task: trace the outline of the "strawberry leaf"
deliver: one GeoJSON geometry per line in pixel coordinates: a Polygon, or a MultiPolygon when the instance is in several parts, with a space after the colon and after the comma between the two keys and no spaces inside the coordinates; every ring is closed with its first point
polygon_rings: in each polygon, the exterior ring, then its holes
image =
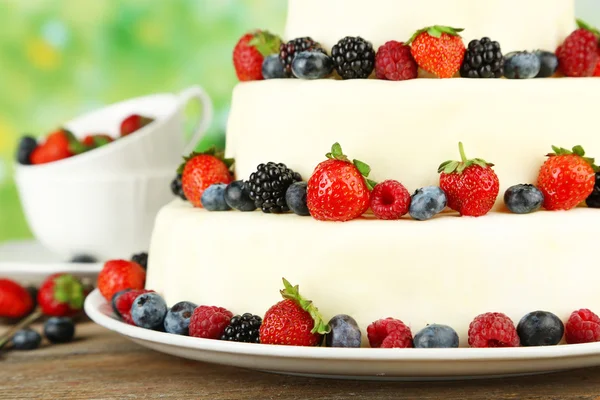
{"type": "Polygon", "coordinates": [[[284,289],[280,291],[283,298],[291,300],[297,303],[302,309],[310,314],[314,322],[314,326],[310,333],[326,334],[332,331],[330,327],[324,320],[318,309],[311,300],[306,299],[299,294],[299,285],[292,286],[290,282],[283,278],[284,289]]]}
{"type": "Polygon", "coordinates": [[[578,28],[584,29],[592,33],[597,36],[600,36],[600,31],[596,28],[592,26],[586,22],[581,19],[578,19],[576,20],[578,28]]]}
{"type": "Polygon", "coordinates": [[[71,309],[75,310],[79,310],[83,308],[84,297],[83,286],[79,280],[70,274],[63,274],[54,279],[54,299],[61,303],[68,304],[71,309]]]}
{"type": "Polygon", "coordinates": [[[197,156],[202,155],[208,155],[213,156],[222,161],[228,168],[233,173],[233,168],[235,164],[235,159],[231,158],[224,158],[224,151],[217,150],[216,146],[213,146],[203,152],[199,152],[193,151],[190,155],[183,157],[183,161],[177,169],[177,173],[181,175],[183,172],[188,161],[189,161],[197,156]]]}
{"type": "Polygon", "coordinates": [[[493,167],[494,165],[484,160],[479,158],[471,159],[467,159],[464,150],[463,144],[459,142],[459,150],[461,157],[461,161],[447,161],[441,164],[438,169],[438,173],[450,174],[453,173],[461,174],[468,168],[474,165],[479,166],[483,168],[493,167]]]}
{"type": "Polygon", "coordinates": [[[248,44],[256,48],[260,52],[263,57],[278,53],[281,45],[281,40],[278,36],[271,33],[267,31],[257,31],[254,35],[254,37],[250,40],[248,44]]]}
{"type": "Polygon", "coordinates": [[[361,161],[357,160],[353,160],[353,163],[361,174],[362,175],[367,179],[371,171],[371,167],[365,163],[361,161]]]}
{"type": "Polygon", "coordinates": [[[405,44],[410,45],[420,34],[426,33],[433,37],[438,38],[442,37],[443,32],[451,36],[460,36],[459,33],[465,30],[462,28],[455,28],[446,26],[438,25],[433,25],[435,26],[426,27],[422,29],[417,30],[405,44]]]}

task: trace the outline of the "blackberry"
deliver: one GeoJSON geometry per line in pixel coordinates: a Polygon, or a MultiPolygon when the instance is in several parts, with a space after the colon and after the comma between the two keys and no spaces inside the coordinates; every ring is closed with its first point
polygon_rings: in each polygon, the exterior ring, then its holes
{"type": "Polygon", "coordinates": [[[225,329],[223,334],[220,340],[249,343],[260,343],[259,334],[259,330],[262,323],[261,317],[247,313],[246,313],[241,316],[237,315],[232,318],[229,324],[225,329]]]}
{"type": "Polygon", "coordinates": [[[30,136],[24,136],[20,140],[17,151],[17,160],[20,164],[25,165],[31,165],[31,155],[37,147],[37,140],[30,136]]]}
{"type": "Polygon", "coordinates": [[[335,68],[340,76],[344,79],[365,79],[369,77],[373,70],[375,65],[375,52],[371,43],[360,37],[345,37],[336,44],[332,49],[332,57],[334,62],[335,68]]]}
{"type": "Polygon", "coordinates": [[[305,51],[317,51],[325,53],[320,44],[309,37],[304,37],[300,38],[294,39],[286,43],[282,43],[280,46],[279,58],[283,67],[285,77],[292,77],[292,63],[296,54],[305,51]]]}
{"type": "Polygon", "coordinates": [[[147,269],[147,267],[148,253],[144,252],[141,253],[132,255],[131,261],[136,263],[143,267],[141,268],[147,269]]]}
{"type": "Polygon", "coordinates": [[[251,200],[255,203],[256,207],[262,209],[263,212],[276,214],[290,211],[286,201],[286,192],[289,186],[302,180],[301,176],[297,173],[286,167],[285,164],[270,162],[266,164],[261,164],[257,167],[257,171],[251,174],[249,180],[245,182],[245,188],[249,194],[251,200]]]}
{"type": "Polygon", "coordinates": [[[180,197],[182,200],[187,201],[187,199],[183,190],[182,183],[182,176],[181,174],[177,174],[177,175],[173,180],[171,183],[171,190],[174,195],[180,197]]]}
{"type": "Polygon", "coordinates": [[[586,204],[591,208],[600,208],[600,172],[595,173],[595,184],[594,189],[592,193],[586,200],[586,204]]]}
{"type": "Polygon", "coordinates": [[[502,53],[500,44],[496,41],[492,41],[489,37],[485,37],[480,40],[473,40],[469,43],[460,72],[461,77],[466,78],[501,78],[504,73],[504,57],[502,53]]]}

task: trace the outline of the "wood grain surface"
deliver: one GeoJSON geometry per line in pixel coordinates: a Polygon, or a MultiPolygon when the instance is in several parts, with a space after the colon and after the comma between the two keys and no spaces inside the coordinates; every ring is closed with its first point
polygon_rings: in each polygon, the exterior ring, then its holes
{"type": "MultiPolygon", "coordinates": [[[[483,399],[487,400],[506,399],[570,399],[600,400],[600,368],[573,371],[554,374],[505,379],[450,382],[371,382],[327,380],[275,375],[207,364],[181,359],[148,350],[90,322],[77,325],[77,341],[63,345],[50,345],[44,342],[42,348],[27,352],[8,351],[0,352],[0,399],[208,399],[212,400],[279,399],[324,399],[331,400],[354,399],[362,400],[373,399],[483,399]]],[[[0,326],[0,332],[7,328],[0,326]]]]}

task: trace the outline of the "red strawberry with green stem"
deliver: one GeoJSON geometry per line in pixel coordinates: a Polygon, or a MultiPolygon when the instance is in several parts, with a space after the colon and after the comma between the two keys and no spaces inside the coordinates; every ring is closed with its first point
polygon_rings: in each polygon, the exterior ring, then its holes
{"type": "Polygon", "coordinates": [[[278,36],[274,35],[267,31],[262,31],[258,30],[244,35],[238,42],[234,49],[233,56],[233,61],[237,76],[240,81],[254,81],[263,79],[262,70],[262,65],[265,57],[278,53],[281,44],[281,40],[278,36]]]}
{"type": "Polygon", "coordinates": [[[58,161],[72,156],[79,153],[81,149],[80,146],[81,145],[70,131],[63,129],[59,129],[48,136],[43,143],[38,146],[31,154],[31,162],[35,165],[48,163],[58,161]]]}
{"type": "Polygon", "coordinates": [[[493,208],[499,193],[499,180],[492,168],[493,164],[489,163],[482,159],[477,158],[473,159],[467,159],[464,151],[463,144],[459,142],[459,149],[461,157],[461,161],[447,161],[441,164],[438,170],[441,173],[440,178],[440,186],[447,196],[449,207],[464,216],[472,216],[477,217],[485,215],[493,208]]]}
{"type": "Polygon", "coordinates": [[[411,51],[414,58],[420,68],[441,78],[451,78],[459,71],[464,59],[466,50],[462,39],[459,33],[465,29],[436,25],[428,27],[416,31],[407,43],[411,45],[411,51]]]}
{"type": "Polygon", "coordinates": [[[47,278],[38,290],[37,302],[44,315],[60,317],[67,316],[73,316],[82,310],[85,297],[84,288],[79,279],[69,274],[54,274],[47,278]]]}
{"type": "Polygon", "coordinates": [[[120,136],[123,137],[135,132],[140,129],[153,122],[154,119],[136,114],[132,114],[123,120],[120,126],[120,136]]]}
{"type": "Polygon", "coordinates": [[[93,134],[85,136],[81,143],[88,148],[91,149],[101,147],[115,140],[110,136],[105,134],[93,134]]]}
{"type": "Polygon", "coordinates": [[[110,302],[115,293],[128,289],[143,289],[145,284],[146,272],[138,263],[125,260],[112,260],[106,262],[98,277],[98,282],[97,287],[105,299],[110,302]]]}
{"type": "Polygon", "coordinates": [[[26,289],[14,281],[7,279],[0,279],[0,317],[13,319],[25,317],[32,309],[34,304],[30,294],[26,289]]]}

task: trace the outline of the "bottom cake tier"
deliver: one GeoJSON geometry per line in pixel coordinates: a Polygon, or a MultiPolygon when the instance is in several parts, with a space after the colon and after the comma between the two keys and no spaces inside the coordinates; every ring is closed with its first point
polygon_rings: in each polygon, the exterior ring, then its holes
{"type": "Polygon", "coordinates": [[[147,287],[164,296],[169,305],[185,300],[202,305],[218,305],[238,314],[246,312],[262,315],[274,304],[281,300],[282,276],[300,287],[301,293],[316,303],[326,320],[338,314],[348,314],[355,318],[362,330],[366,345],[366,326],[379,318],[396,317],[411,327],[413,333],[432,323],[446,324],[458,331],[461,346],[467,346],[468,327],[474,317],[485,312],[504,312],[516,323],[528,312],[541,310],[553,312],[565,322],[571,312],[580,308],[600,309],[600,295],[597,288],[600,272],[594,252],[600,220],[600,210],[580,208],[567,212],[539,212],[529,215],[492,213],[480,218],[459,217],[450,213],[426,222],[404,219],[397,221],[382,221],[365,218],[345,223],[326,223],[293,215],[269,215],[258,212],[207,212],[177,200],[162,209],[157,217],[150,250],[147,287]]]}

